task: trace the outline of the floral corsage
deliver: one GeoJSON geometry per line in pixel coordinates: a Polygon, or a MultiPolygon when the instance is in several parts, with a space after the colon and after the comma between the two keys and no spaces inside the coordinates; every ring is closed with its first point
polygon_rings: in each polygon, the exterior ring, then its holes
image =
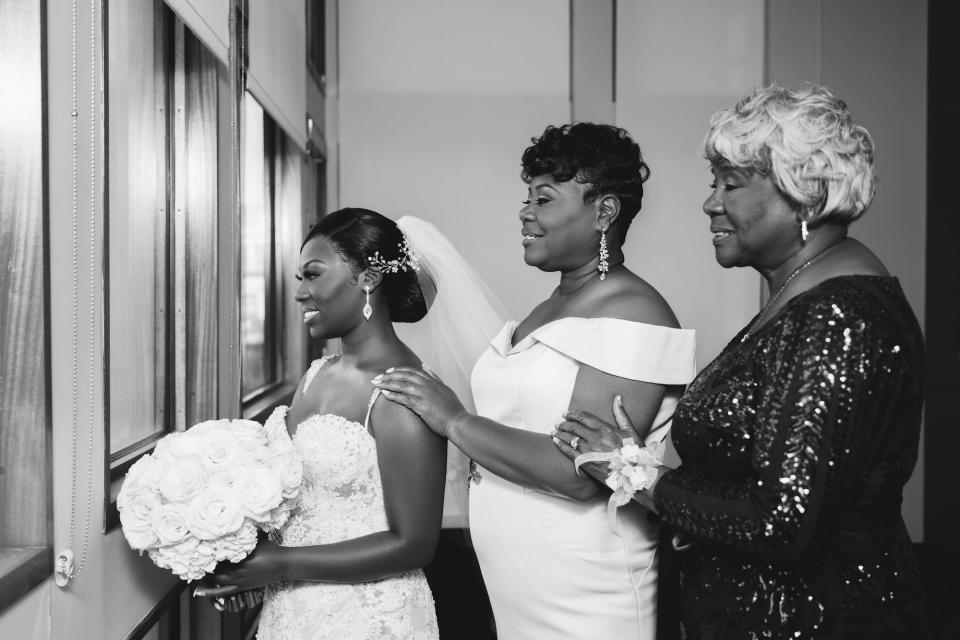
{"type": "Polygon", "coordinates": [[[574,460],[577,474],[581,465],[588,462],[606,461],[610,471],[604,483],[614,491],[608,501],[608,517],[612,531],[619,532],[616,516],[617,508],[630,502],[636,492],[649,488],[656,480],[662,466],[663,442],[658,442],[642,447],[635,443],[634,438],[624,438],[621,447],[609,452],[591,452],[578,455],[574,460]]]}

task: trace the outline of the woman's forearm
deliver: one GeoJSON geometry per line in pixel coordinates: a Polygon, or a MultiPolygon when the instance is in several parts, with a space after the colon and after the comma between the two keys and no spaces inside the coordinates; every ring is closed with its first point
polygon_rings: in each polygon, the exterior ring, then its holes
{"type": "Polygon", "coordinates": [[[331,544],[299,547],[284,547],[282,575],[284,580],[343,583],[354,583],[378,580],[423,567],[432,559],[435,553],[438,535],[425,536],[417,540],[409,540],[392,531],[381,531],[357,538],[331,544]]]}
{"type": "Polygon", "coordinates": [[[489,471],[518,485],[583,501],[596,497],[603,490],[591,478],[578,476],[569,460],[555,448],[549,436],[512,428],[482,417],[462,412],[451,420],[447,433],[448,439],[469,457],[489,471]]]}

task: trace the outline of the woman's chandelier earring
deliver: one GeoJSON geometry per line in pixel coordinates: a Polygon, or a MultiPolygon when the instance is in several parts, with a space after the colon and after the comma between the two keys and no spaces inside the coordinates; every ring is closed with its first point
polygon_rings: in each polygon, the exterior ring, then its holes
{"type": "Polygon", "coordinates": [[[804,218],[801,221],[801,237],[802,243],[806,243],[809,233],[807,222],[804,218]]]}
{"type": "Polygon", "coordinates": [[[362,314],[365,320],[369,320],[372,315],[372,308],[370,304],[370,285],[364,286],[364,290],[366,294],[366,301],[364,306],[362,310],[362,314]]]}
{"type": "Polygon", "coordinates": [[[605,230],[601,230],[599,254],[599,259],[598,270],[600,273],[600,280],[604,280],[609,269],[607,243],[605,230]]]}

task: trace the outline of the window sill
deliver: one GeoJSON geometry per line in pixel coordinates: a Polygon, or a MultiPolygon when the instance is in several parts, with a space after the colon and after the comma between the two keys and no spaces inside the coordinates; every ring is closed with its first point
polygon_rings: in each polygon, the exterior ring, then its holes
{"type": "Polygon", "coordinates": [[[52,574],[53,569],[52,550],[47,547],[0,547],[0,611],[4,610],[15,602],[37,585],[44,581],[52,574]]]}
{"type": "Polygon", "coordinates": [[[297,386],[295,383],[282,383],[259,394],[243,405],[241,415],[243,419],[252,420],[262,423],[267,419],[277,405],[284,404],[289,405],[297,386]]]}

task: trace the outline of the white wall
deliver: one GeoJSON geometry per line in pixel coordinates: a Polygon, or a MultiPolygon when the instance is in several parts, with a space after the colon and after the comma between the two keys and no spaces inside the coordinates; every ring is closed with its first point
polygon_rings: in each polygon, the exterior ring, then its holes
{"type": "Polygon", "coordinates": [[[522,317],[555,286],[553,278],[523,264],[518,213],[527,188],[519,178],[521,152],[548,123],[560,124],[569,120],[569,19],[567,4],[549,0],[472,2],[465,0],[408,0],[400,4],[389,0],[351,0],[339,3],[339,206],[364,206],[394,218],[408,213],[435,223],[480,272],[515,317],[522,317]]]}
{"type": "MultiPolygon", "coordinates": [[[[863,218],[852,225],[850,234],[870,247],[899,279],[909,302],[923,327],[925,299],[926,212],[927,0],[847,0],[843,2],[769,0],[768,69],[769,78],[790,84],[805,80],[817,81],[833,89],[849,106],[854,115],[871,133],[875,141],[879,188],[873,204],[863,218]]],[[[904,489],[903,515],[914,541],[923,541],[923,445],[912,479],[904,489]]]]}
{"type": "Polygon", "coordinates": [[[625,247],[626,264],[654,285],[667,298],[683,326],[697,331],[697,360],[700,367],[709,362],[758,310],[760,279],[752,269],[721,269],[715,261],[708,219],[701,209],[712,179],[707,162],[701,157],[698,149],[713,111],[731,104],[746,91],[763,80],[764,24],[763,0],[686,0],[677,4],[646,0],[617,4],[617,124],[630,131],[640,144],[651,171],[641,212],[632,225],[625,247]]]}

